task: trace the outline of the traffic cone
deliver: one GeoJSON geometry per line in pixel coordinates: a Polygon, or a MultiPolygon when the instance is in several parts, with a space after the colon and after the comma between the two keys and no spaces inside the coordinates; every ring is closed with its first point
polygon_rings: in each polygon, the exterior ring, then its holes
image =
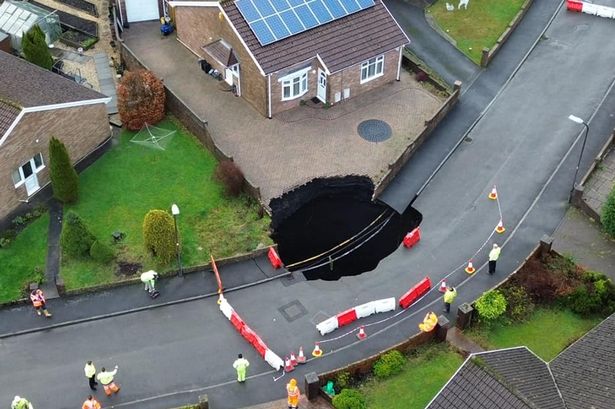
{"type": "Polygon", "coordinates": [[[357,337],[359,340],[364,340],[367,336],[364,330],[364,326],[361,326],[359,330],[359,334],[358,332],[357,337]]]}
{"type": "Polygon", "coordinates": [[[471,260],[468,263],[467,267],[465,268],[465,272],[469,274],[473,274],[476,271],[471,260]]]}
{"type": "Polygon", "coordinates": [[[284,371],[288,373],[294,370],[294,366],[293,366],[291,361],[289,357],[287,356],[286,355],[285,360],[284,371]]]}
{"type": "Polygon", "coordinates": [[[496,232],[500,234],[505,232],[506,229],[505,228],[503,225],[503,223],[501,219],[495,229],[496,232]]]}
{"type": "Polygon", "coordinates": [[[442,280],[439,288],[439,292],[444,293],[446,292],[447,286],[446,281],[444,280],[442,280]]]}
{"type": "Polygon", "coordinates": [[[489,199],[493,200],[497,200],[497,192],[495,184],[491,192],[488,196],[489,199]]]}
{"type": "Polygon", "coordinates": [[[323,353],[324,352],[320,349],[318,341],[317,343],[316,341],[314,349],[312,352],[312,356],[315,357],[321,357],[323,353]]]}
{"type": "Polygon", "coordinates": [[[291,351],[290,356],[291,365],[294,367],[297,366],[298,362],[296,357],[294,353],[294,352],[291,351]]]}
{"type": "Polygon", "coordinates": [[[299,364],[303,364],[306,363],[306,358],[304,354],[303,348],[302,345],[299,349],[299,353],[297,357],[297,361],[299,364]]]}

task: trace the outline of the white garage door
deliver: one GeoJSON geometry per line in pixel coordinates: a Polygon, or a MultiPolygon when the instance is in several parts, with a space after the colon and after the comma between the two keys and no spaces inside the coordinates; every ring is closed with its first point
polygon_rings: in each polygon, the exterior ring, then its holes
{"type": "Polygon", "coordinates": [[[158,0],[125,0],[127,18],[128,22],[135,22],[151,20],[157,20],[160,16],[158,8],[158,0]]]}

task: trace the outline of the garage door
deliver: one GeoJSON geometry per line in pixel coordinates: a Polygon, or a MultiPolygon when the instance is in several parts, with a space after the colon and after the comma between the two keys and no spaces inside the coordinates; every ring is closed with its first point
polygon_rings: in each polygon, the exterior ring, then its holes
{"type": "Polygon", "coordinates": [[[156,20],[160,17],[157,0],[125,0],[127,18],[128,22],[135,22],[151,20],[156,20]]]}

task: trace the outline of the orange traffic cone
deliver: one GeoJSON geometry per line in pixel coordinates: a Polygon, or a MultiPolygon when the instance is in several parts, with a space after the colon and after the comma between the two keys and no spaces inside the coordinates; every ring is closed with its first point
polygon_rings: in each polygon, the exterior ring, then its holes
{"type": "Polygon", "coordinates": [[[302,345],[299,349],[299,353],[297,357],[297,361],[299,364],[303,364],[306,363],[306,358],[304,354],[303,348],[302,345]]]}
{"type": "Polygon", "coordinates": [[[359,340],[364,340],[367,336],[364,330],[364,326],[361,326],[359,330],[359,334],[358,332],[357,337],[359,340]]]}
{"type": "Polygon", "coordinates": [[[323,353],[324,352],[320,349],[318,341],[317,343],[316,341],[314,349],[312,352],[312,356],[315,357],[321,357],[323,353]]]}
{"type": "Polygon", "coordinates": [[[468,263],[467,267],[465,268],[465,272],[469,274],[473,274],[476,271],[471,260],[468,263]]]}
{"type": "Polygon", "coordinates": [[[291,361],[289,357],[287,356],[286,355],[285,360],[284,371],[288,373],[294,370],[294,366],[293,366],[291,361]]]}
{"type": "Polygon", "coordinates": [[[503,225],[503,221],[501,219],[495,229],[496,232],[500,234],[505,232],[506,229],[505,228],[503,225]]]}
{"type": "Polygon", "coordinates": [[[446,292],[447,286],[446,281],[444,280],[442,280],[439,288],[439,292],[444,293],[446,292]]]}
{"type": "Polygon", "coordinates": [[[489,199],[493,200],[497,200],[497,192],[495,184],[491,192],[488,196],[489,199]]]}
{"type": "Polygon", "coordinates": [[[290,356],[291,365],[294,367],[297,366],[298,362],[296,357],[294,353],[294,352],[291,351],[290,356]]]}

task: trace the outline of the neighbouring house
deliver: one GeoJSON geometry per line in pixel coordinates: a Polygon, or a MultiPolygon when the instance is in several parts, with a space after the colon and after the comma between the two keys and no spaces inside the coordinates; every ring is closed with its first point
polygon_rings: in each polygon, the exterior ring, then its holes
{"type": "Polygon", "coordinates": [[[267,117],[298,106],[302,100],[313,99],[332,105],[394,80],[399,80],[403,49],[410,41],[381,0],[282,0],[276,1],[238,0],[212,1],[172,0],[167,3],[172,9],[177,32],[177,39],[197,56],[204,70],[216,69],[233,90],[267,117]]]}
{"type": "Polygon", "coordinates": [[[611,315],[548,363],[544,361],[525,347],[512,348],[471,354],[458,370],[425,409],[472,409],[489,408],[512,409],[565,409],[612,408],[615,401],[615,315],[611,315]]]}
{"type": "Polygon", "coordinates": [[[36,193],[49,183],[48,165],[49,161],[48,146],[50,138],[54,136],[61,140],[66,146],[74,163],[79,162],[110,137],[110,127],[105,105],[109,102],[110,98],[58,75],[5,52],[0,52],[0,220],[5,218],[18,208],[21,203],[30,201],[36,193]]]}

